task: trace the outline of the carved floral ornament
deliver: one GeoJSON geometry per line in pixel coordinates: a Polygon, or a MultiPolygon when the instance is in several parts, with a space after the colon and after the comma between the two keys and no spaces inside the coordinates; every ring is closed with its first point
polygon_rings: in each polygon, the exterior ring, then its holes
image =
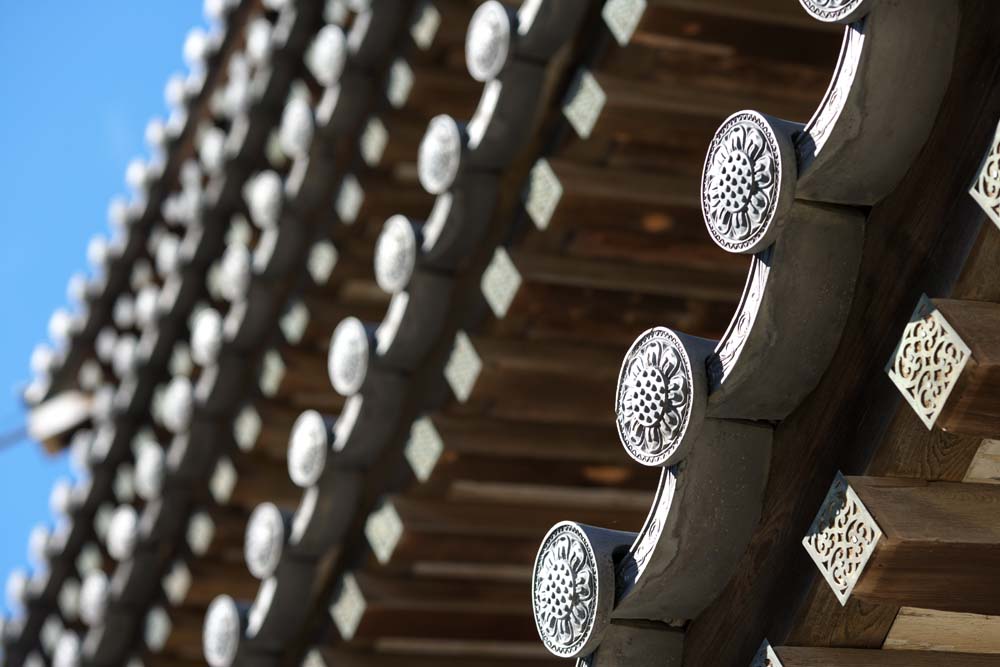
{"type": "Polygon", "coordinates": [[[505,7],[494,0],[489,0],[477,8],[470,22],[465,45],[467,66],[471,76],[477,81],[486,82],[498,76],[506,63],[510,53],[512,31],[511,18],[505,7]]]}
{"type": "Polygon", "coordinates": [[[418,240],[413,226],[405,216],[395,215],[386,221],[376,244],[374,265],[376,282],[383,291],[393,294],[403,291],[407,286],[415,269],[418,251],[418,240]]]}
{"type": "Polygon", "coordinates": [[[338,324],[332,336],[328,356],[328,373],[334,389],[343,396],[352,396],[360,390],[368,373],[369,357],[373,347],[367,327],[356,317],[347,317],[338,324]]]}
{"type": "Polygon", "coordinates": [[[264,579],[274,572],[281,558],[283,544],[285,537],[285,524],[280,510],[272,503],[262,503],[256,507],[248,520],[244,546],[244,556],[247,568],[255,578],[264,579]]]}
{"type": "Polygon", "coordinates": [[[707,228],[714,241],[725,250],[738,253],[756,253],[772,243],[779,225],[792,203],[795,181],[795,153],[790,137],[776,128],[776,124],[764,115],[751,111],[743,111],[730,116],[716,133],[707,155],[702,180],[702,209],[707,228]]]}
{"type": "Polygon", "coordinates": [[[429,194],[436,195],[444,193],[451,187],[458,176],[461,164],[463,144],[463,130],[454,119],[446,115],[440,115],[433,118],[430,122],[418,150],[418,176],[421,184],[429,194]]]}
{"type": "Polygon", "coordinates": [[[293,483],[302,488],[310,487],[318,482],[326,465],[328,451],[330,447],[330,428],[325,418],[318,411],[308,410],[299,415],[292,428],[287,454],[288,472],[293,483]]]}
{"type": "Polygon", "coordinates": [[[595,649],[607,623],[613,596],[613,565],[610,558],[601,563],[588,536],[580,525],[572,522],[561,522],[553,527],[543,541],[535,561],[532,584],[532,605],[537,630],[546,648],[556,656],[571,658],[586,655],[595,649]]]}
{"type": "Polygon", "coordinates": [[[851,23],[861,18],[871,10],[875,0],[800,0],[802,7],[813,17],[820,21],[832,23],[851,23]]]}
{"type": "Polygon", "coordinates": [[[234,660],[238,650],[242,628],[240,612],[235,602],[231,597],[225,595],[215,598],[206,613],[202,635],[203,641],[203,653],[208,664],[212,667],[228,667],[234,660]]]}
{"type": "Polygon", "coordinates": [[[704,403],[704,386],[698,381],[705,372],[700,367],[696,375],[688,351],[681,337],[668,329],[659,327],[644,332],[633,344],[626,355],[619,375],[615,407],[617,428],[621,442],[631,457],[643,464],[653,466],[671,465],[685,453],[686,445],[693,439],[694,433],[688,433],[693,411],[704,403]]]}

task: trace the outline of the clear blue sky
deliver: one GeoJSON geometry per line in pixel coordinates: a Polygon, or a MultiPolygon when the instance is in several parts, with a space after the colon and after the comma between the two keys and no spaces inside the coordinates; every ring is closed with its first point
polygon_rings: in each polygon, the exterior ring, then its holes
{"type": "MultiPolygon", "coordinates": [[[[19,427],[24,419],[16,388],[29,377],[28,361],[33,345],[45,339],[49,314],[66,303],[65,286],[72,273],[86,269],[85,244],[95,232],[107,230],[106,209],[111,196],[125,192],[124,170],[131,157],[147,154],[143,138],[146,122],[154,115],[166,115],[163,87],[171,72],[184,70],[182,47],[187,30],[203,21],[200,0],[102,0],[98,2],[68,2],[64,0],[0,1],[0,94],[0,296],[0,310],[5,320],[0,328],[0,433],[19,427]]],[[[2,587],[10,570],[27,564],[27,537],[35,523],[49,521],[48,494],[54,479],[70,473],[65,458],[44,456],[37,444],[25,441],[0,450],[0,608],[7,609],[2,587]]]]}

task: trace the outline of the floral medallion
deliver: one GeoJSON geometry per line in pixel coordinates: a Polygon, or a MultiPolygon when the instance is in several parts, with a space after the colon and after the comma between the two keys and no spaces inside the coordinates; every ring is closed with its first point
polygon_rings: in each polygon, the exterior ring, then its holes
{"type": "Polygon", "coordinates": [[[331,426],[323,415],[314,410],[307,410],[300,414],[293,425],[287,452],[288,473],[293,483],[302,488],[308,488],[318,482],[326,465],[328,451],[330,447],[331,426]]]}
{"type": "Polygon", "coordinates": [[[383,291],[393,294],[403,291],[407,286],[415,269],[418,251],[418,240],[413,226],[405,216],[395,215],[386,221],[376,244],[374,265],[376,282],[383,291]]]}
{"type": "Polygon", "coordinates": [[[774,222],[791,203],[790,183],[784,172],[794,155],[787,137],[781,142],[768,120],[758,113],[746,111],[731,116],[717,132],[709,148],[702,179],[702,209],[707,228],[715,242],[727,251],[741,253],[755,253],[773,242],[774,222]]]}
{"type": "Polygon", "coordinates": [[[851,23],[861,18],[871,10],[871,0],[800,0],[802,7],[813,17],[823,22],[838,23],[851,23]]]}
{"type": "Polygon", "coordinates": [[[240,612],[234,600],[225,594],[216,598],[209,606],[205,616],[202,635],[203,641],[203,654],[210,667],[229,667],[233,662],[236,656],[242,632],[240,612]]]}
{"type": "Polygon", "coordinates": [[[690,361],[681,340],[672,332],[664,328],[655,328],[646,332],[635,341],[626,356],[619,377],[616,399],[616,421],[620,439],[629,455],[641,463],[653,466],[668,465],[685,435],[692,411],[694,377],[690,361]]]}
{"type": "Polygon", "coordinates": [[[328,372],[333,388],[343,396],[350,396],[360,391],[368,372],[369,356],[371,347],[367,327],[356,317],[347,317],[339,323],[332,336],[328,354],[328,372]]]}
{"type": "Polygon", "coordinates": [[[577,657],[590,651],[589,642],[592,635],[598,611],[598,574],[595,554],[583,531],[572,522],[562,522],[552,529],[540,548],[535,564],[533,579],[533,611],[537,629],[543,642],[550,652],[561,657],[577,657]]]}
{"type": "Polygon", "coordinates": [[[272,503],[262,503],[255,508],[247,523],[244,546],[244,556],[247,568],[255,578],[264,579],[272,575],[276,569],[281,558],[285,537],[285,528],[284,519],[278,507],[272,503]]]}
{"type": "Polygon", "coordinates": [[[432,119],[418,149],[418,176],[421,184],[429,194],[436,195],[444,193],[451,187],[458,176],[461,163],[463,143],[462,131],[457,122],[447,115],[439,115],[432,119]]]}
{"type": "Polygon", "coordinates": [[[511,19],[505,7],[495,0],[490,0],[479,6],[471,19],[466,39],[466,61],[470,75],[477,81],[486,82],[499,75],[509,57],[511,42],[511,19]]]}

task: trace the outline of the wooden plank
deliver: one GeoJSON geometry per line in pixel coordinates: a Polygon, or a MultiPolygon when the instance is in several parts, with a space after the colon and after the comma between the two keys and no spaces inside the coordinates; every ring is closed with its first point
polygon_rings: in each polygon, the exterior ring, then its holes
{"type": "Polygon", "coordinates": [[[445,414],[437,414],[432,417],[433,424],[443,441],[443,447],[460,455],[465,453],[499,458],[514,457],[573,460],[598,464],[621,462],[625,454],[617,439],[617,432],[612,424],[607,424],[603,427],[578,427],[463,417],[445,414]]]}
{"type": "Polygon", "coordinates": [[[366,651],[353,650],[346,648],[335,648],[322,647],[317,649],[317,655],[322,656],[323,663],[314,666],[313,663],[307,663],[307,667],[542,667],[562,664],[555,658],[548,655],[499,657],[484,657],[477,654],[475,642],[463,642],[471,649],[457,655],[443,655],[434,652],[422,653],[387,652],[378,650],[366,651]]]}
{"type": "Polygon", "coordinates": [[[899,611],[883,647],[896,650],[943,651],[1000,654],[1000,616],[992,616],[905,607],[899,611]]]}
{"type": "Polygon", "coordinates": [[[504,319],[494,326],[494,331],[503,335],[517,335],[531,340],[576,342],[583,341],[614,345],[624,352],[640,333],[650,328],[668,323],[674,328],[699,337],[717,339],[721,337],[729,323],[736,301],[727,301],[709,302],[660,296],[634,294],[624,301],[620,293],[607,290],[590,290],[582,294],[579,289],[566,285],[534,285],[524,299],[518,294],[504,319]]]}
{"type": "Polygon", "coordinates": [[[651,6],[658,7],[678,8],[752,21],[797,26],[819,30],[825,26],[812,19],[797,3],[785,0],[651,0],[651,6]]]}
{"type": "Polygon", "coordinates": [[[866,472],[878,476],[895,476],[954,481],[963,481],[982,439],[947,433],[938,429],[929,431],[909,406],[902,405],[893,417],[887,433],[866,472]]]}
{"type": "Polygon", "coordinates": [[[605,110],[619,112],[613,117],[620,122],[614,124],[615,130],[627,132],[639,138],[645,138],[644,129],[650,127],[651,123],[644,122],[644,114],[656,115],[668,128],[678,121],[662,116],[666,114],[708,117],[716,127],[731,113],[741,109],[753,109],[785,119],[803,122],[811,116],[818,104],[813,96],[796,91],[792,94],[781,95],[778,91],[762,91],[760,86],[741,86],[739,82],[724,89],[714,89],[698,85],[666,86],[660,81],[639,81],[598,73],[595,78],[608,97],[605,110]]]}
{"type": "Polygon", "coordinates": [[[877,650],[799,647],[779,647],[774,650],[781,662],[781,667],[970,667],[995,667],[1000,664],[1000,657],[992,656],[981,656],[939,652],[887,651],[877,650]]]}
{"type": "Polygon", "coordinates": [[[984,440],[976,452],[975,456],[967,471],[963,481],[977,483],[1000,484],[1000,440],[984,440]]]}
{"type": "Polygon", "coordinates": [[[645,294],[730,303],[737,301],[746,278],[746,271],[740,271],[738,266],[726,267],[719,271],[720,267],[670,266],[645,266],[632,263],[600,261],[554,256],[545,256],[529,252],[514,252],[514,262],[527,280],[548,284],[621,292],[645,294]]]}

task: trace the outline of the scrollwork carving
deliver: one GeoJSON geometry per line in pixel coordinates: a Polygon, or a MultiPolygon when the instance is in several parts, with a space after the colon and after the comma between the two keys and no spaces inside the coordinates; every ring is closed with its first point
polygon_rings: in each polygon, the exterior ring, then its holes
{"type": "Polygon", "coordinates": [[[803,545],[842,605],[846,603],[883,533],[857,495],[842,474],[838,473],[819,512],[803,541],[803,545]]]}
{"type": "Polygon", "coordinates": [[[750,667],[784,667],[769,642],[765,640],[759,649],[750,667]]]}
{"type": "Polygon", "coordinates": [[[970,357],[970,350],[927,297],[923,296],[905,329],[900,341],[886,370],[890,378],[926,426],[932,428],[970,357]]]}
{"type": "Polygon", "coordinates": [[[974,182],[970,190],[970,194],[979,204],[993,222],[1000,227],[1000,126],[998,126],[995,136],[977,174],[974,182]]]}

